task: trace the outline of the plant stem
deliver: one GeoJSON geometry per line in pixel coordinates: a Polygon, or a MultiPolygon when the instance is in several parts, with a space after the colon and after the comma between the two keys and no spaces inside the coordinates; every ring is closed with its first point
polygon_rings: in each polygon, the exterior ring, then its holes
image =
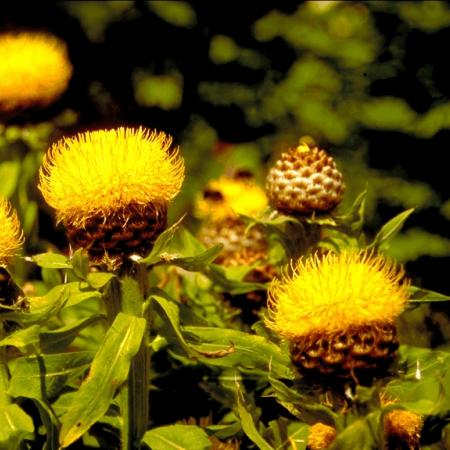
{"type": "MultiPolygon", "coordinates": [[[[121,289],[121,282],[117,279],[112,280],[107,295],[106,308],[110,324],[119,312],[146,318],[147,326],[138,352],[132,360],[127,382],[120,388],[120,399],[122,422],[121,441],[123,450],[133,450],[141,448],[140,442],[147,428],[149,420],[149,383],[150,363],[149,330],[150,326],[147,314],[144,310],[144,301],[148,295],[149,289],[146,266],[136,265],[132,277],[139,286],[140,298],[139,306],[136,302],[136,298],[127,298],[126,292],[121,289]]],[[[126,281],[124,276],[122,282],[126,281]]]]}
{"type": "MultiPolygon", "coordinates": [[[[6,360],[6,351],[5,347],[0,347],[0,406],[4,406],[11,403],[11,398],[6,392],[9,386],[9,375],[6,360]]],[[[3,323],[0,322],[0,341],[4,336],[3,323]]]]}

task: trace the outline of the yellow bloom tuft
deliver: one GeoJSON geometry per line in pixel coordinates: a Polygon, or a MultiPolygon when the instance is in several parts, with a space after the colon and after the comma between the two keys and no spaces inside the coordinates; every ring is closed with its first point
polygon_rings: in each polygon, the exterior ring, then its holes
{"type": "Polygon", "coordinates": [[[52,102],[65,91],[72,74],[72,66],[69,60],[65,43],[53,36],[43,33],[23,33],[15,34],[9,33],[0,35],[0,110],[9,111],[19,107],[44,106],[52,102]]]}
{"type": "Polygon", "coordinates": [[[398,269],[394,263],[380,255],[365,251],[347,251],[340,254],[328,254],[322,258],[316,255],[305,259],[300,259],[294,268],[292,276],[285,275],[280,279],[274,279],[269,289],[269,316],[266,320],[267,325],[281,336],[292,341],[313,334],[327,336],[368,325],[391,324],[403,309],[408,297],[408,281],[402,281],[404,274],[403,268],[398,269]]]}
{"type": "Polygon", "coordinates": [[[11,204],[6,200],[0,197],[0,267],[7,265],[9,261],[17,252],[20,248],[23,242],[23,234],[20,228],[20,224],[16,212],[12,209],[11,204]]]}
{"type": "Polygon", "coordinates": [[[417,448],[414,446],[418,445],[423,424],[423,420],[422,416],[413,412],[404,410],[393,410],[386,414],[384,418],[384,431],[387,438],[390,439],[395,438],[400,440],[409,444],[411,448],[417,448]]]}
{"type": "Polygon", "coordinates": [[[263,189],[251,180],[246,179],[222,177],[217,180],[210,181],[202,197],[197,198],[195,212],[196,216],[203,219],[207,218],[214,221],[221,221],[228,218],[233,218],[241,214],[254,217],[263,211],[268,206],[268,200],[263,189]],[[213,195],[209,196],[208,193],[217,193],[219,199],[213,195]]]}
{"type": "Polygon", "coordinates": [[[83,227],[90,218],[97,217],[107,218],[111,214],[130,205],[146,205],[151,203],[164,206],[179,193],[184,177],[184,163],[177,150],[170,152],[172,138],[164,133],[144,129],[118,128],[118,129],[94,131],[80,134],[73,138],[61,140],[54,144],[45,157],[40,172],[40,180],[39,187],[47,203],[55,209],[58,222],[68,223],[75,227],[83,227]]]}
{"type": "Polygon", "coordinates": [[[308,439],[308,448],[311,450],[323,450],[329,447],[335,439],[337,435],[337,431],[334,427],[318,422],[311,426],[308,439]]]}

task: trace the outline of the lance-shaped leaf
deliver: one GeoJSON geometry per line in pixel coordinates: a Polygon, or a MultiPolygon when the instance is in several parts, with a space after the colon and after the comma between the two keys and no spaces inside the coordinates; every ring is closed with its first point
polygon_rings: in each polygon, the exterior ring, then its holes
{"type": "Polygon", "coordinates": [[[106,317],[102,315],[93,315],[87,318],[82,319],[71,324],[56,330],[46,331],[40,333],[40,343],[41,349],[44,353],[53,352],[58,352],[63,350],[79,335],[80,331],[92,324],[106,317]]]}
{"type": "Polygon", "coordinates": [[[378,249],[380,245],[387,242],[397,234],[400,230],[407,219],[412,213],[414,211],[414,207],[399,214],[390,220],[385,224],[382,227],[376,235],[373,241],[368,247],[378,249]]]}
{"type": "Polygon", "coordinates": [[[198,327],[188,326],[183,328],[186,338],[189,338],[190,346],[201,355],[200,359],[204,360],[209,365],[213,365],[223,367],[238,367],[244,370],[270,372],[278,377],[292,379],[294,375],[291,370],[289,356],[281,351],[278,346],[261,336],[257,336],[236,330],[210,327],[198,327]]]}
{"type": "Polygon", "coordinates": [[[183,425],[172,425],[159,427],[146,432],[143,438],[143,442],[149,446],[153,450],[207,450],[211,448],[211,444],[205,431],[203,431],[200,427],[192,425],[183,425]]]}
{"type": "Polygon", "coordinates": [[[414,286],[410,286],[410,293],[409,302],[414,303],[424,303],[439,302],[443,302],[450,301],[450,297],[439,293],[421,288],[414,286]]]}
{"type": "Polygon", "coordinates": [[[67,257],[63,255],[56,253],[44,253],[40,254],[34,255],[29,258],[34,262],[40,267],[44,268],[57,269],[71,269],[72,265],[67,257]]]}
{"type": "Polygon", "coordinates": [[[21,349],[29,345],[37,344],[39,341],[39,337],[40,325],[33,325],[25,329],[16,331],[0,341],[0,347],[7,346],[13,346],[17,348],[21,349]]]}
{"type": "Polygon", "coordinates": [[[119,313],[115,320],[106,334],[102,344],[94,359],[88,376],[73,399],[73,403],[61,420],[60,444],[63,448],[68,446],[80,437],[97,421],[105,414],[117,389],[127,378],[129,372],[131,360],[139,350],[146,326],[145,319],[119,313]]]}
{"type": "Polygon", "coordinates": [[[163,257],[163,255],[160,255],[164,263],[177,266],[182,268],[186,270],[194,272],[204,270],[206,266],[214,261],[224,246],[222,244],[218,244],[206,250],[199,254],[194,256],[184,257],[172,257],[170,254],[163,257]]]}
{"type": "Polygon", "coordinates": [[[256,444],[259,449],[264,450],[274,450],[272,446],[268,444],[266,440],[262,437],[255,425],[254,420],[245,402],[244,395],[240,386],[238,379],[236,377],[236,386],[235,390],[236,396],[236,411],[240,418],[242,427],[247,436],[256,444]]]}
{"type": "Polygon", "coordinates": [[[20,444],[24,438],[32,438],[32,434],[34,430],[33,421],[17,404],[9,404],[0,406],[0,450],[10,450],[12,449],[21,448],[20,444]]]}
{"type": "Polygon", "coordinates": [[[45,400],[55,397],[66,383],[68,379],[79,376],[81,372],[87,368],[93,357],[93,352],[85,351],[81,352],[76,352],[57,354],[41,355],[29,357],[24,357],[11,361],[10,366],[11,378],[8,390],[8,394],[14,397],[24,397],[45,400]]]}
{"type": "Polygon", "coordinates": [[[164,319],[167,319],[167,323],[170,324],[170,331],[173,335],[179,345],[187,354],[191,354],[192,352],[183,335],[180,328],[179,317],[180,313],[179,308],[177,304],[166,297],[164,291],[157,291],[155,288],[154,292],[159,292],[160,295],[151,295],[152,300],[158,307],[159,311],[164,319]]]}
{"type": "Polygon", "coordinates": [[[157,239],[153,245],[152,250],[148,256],[144,258],[139,260],[138,262],[149,265],[153,265],[161,260],[160,254],[164,252],[172,240],[181,223],[184,218],[184,216],[174,224],[163,232],[161,234],[157,239]]]}

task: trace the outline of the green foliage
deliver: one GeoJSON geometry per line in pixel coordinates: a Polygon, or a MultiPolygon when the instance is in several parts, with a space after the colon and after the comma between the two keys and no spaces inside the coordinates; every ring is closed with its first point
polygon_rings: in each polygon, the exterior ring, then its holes
{"type": "MultiPolygon", "coordinates": [[[[86,92],[105,123],[141,119],[145,123],[170,114],[185,161],[187,177],[181,193],[170,206],[168,226],[144,256],[133,255],[119,269],[113,261],[91,262],[86,251],[68,249],[55,238],[43,237],[47,210],[35,185],[43,153],[56,138],[93,124],[79,121],[91,116],[67,109],[41,123],[6,119],[0,126],[0,194],[11,200],[19,215],[26,239],[23,254],[7,270],[19,299],[0,298],[0,450],[43,446],[48,450],[75,445],[100,448],[133,448],[207,450],[222,444],[243,448],[306,450],[311,426],[319,421],[336,428],[338,436],[329,449],[384,449],[383,419],[392,409],[405,409],[424,416],[423,439],[433,448],[448,445],[450,410],[450,321],[445,309],[450,297],[421,286],[411,286],[409,305],[398,321],[399,355],[388,376],[363,387],[353,380],[335,387],[311,383],[292,364],[289,346],[265,328],[267,283],[248,277],[262,264],[223,266],[216,261],[224,248],[220,244],[208,248],[195,237],[198,222],[189,212],[207,181],[238,169],[250,170],[260,184],[277,155],[305,135],[330,151],[344,175],[347,190],[341,207],[326,214],[294,217],[269,208],[257,218],[241,216],[248,228],[260,226],[268,238],[267,262],[276,270],[289,271],[292,260],[318,252],[339,252],[355,248],[380,251],[407,265],[424,256],[442,258],[450,256],[450,240],[432,230],[432,223],[415,224],[416,214],[438,208],[442,221],[450,219],[450,202],[422,178],[407,175],[390,137],[406,136],[418,142],[450,129],[450,104],[434,84],[435,73],[431,65],[417,69],[417,82],[430,93],[431,103],[422,109],[396,92],[376,94],[378,81],[392,78],[402,71],[404,42],[413,27],[429,37],[450,25],[450,10],[444,2],[300,2],[294,10],[274,9],[256,14],[246,33],[207,25],[201,6],[181,1],[64,2],[56,7],[79,24],[91,46],[101,52],[116,27],[149,21],[176,34],[197,33],[203,41],[206,61],[200,60],[198,48],[190,47],[189,62],[195,70],[167,56],[161,47],[168,34],[150,42],[137,42],[139,58],[128,71],[116,65],[131,97],[121,105],[113,84],[92,78],[86,92]],[[380,133],[392,159],[383,169],[368,166],[369,156],[386,150],[370,143],[370,133],[380,133]],[[388,48],[375,14],[381,13],[399,23],[388,48]],[[241,139],[225,127],[235,118],[250,133],[241,139]],[[395,207],[393,217],[385,218],[379,206],[395,207]],[[270,48],[285,50],[285,59],[278,61],[270,48]],[[138,110],[125,115],[133,101],[138,110]],[[251,299],[256,292],[263,298],[258,303],[251,299]],[[169,413],[158,415],[167,404],[169,413]],[[234,75],[215,78],[221,72],[234,75]]],[[[443,162],[430,151],[422,156],[440,166],[443,162]]]]}

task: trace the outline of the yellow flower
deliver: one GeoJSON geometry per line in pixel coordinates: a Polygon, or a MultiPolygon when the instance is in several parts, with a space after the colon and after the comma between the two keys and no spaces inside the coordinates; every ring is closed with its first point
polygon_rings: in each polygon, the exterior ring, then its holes
{"type": "Polygon", "coordinates": [[[144,255],[150,250],[154,242],[167,225],[167,208],[170,201],[179,191],[184,178],[184,163],[177,149],[171,152],[172,138],[164,133],[143,129],[120,128],[82,133],[73,138],[59,140],[47,153],[40,171],[40,189],[48,204],[56,210],[57,220],[66,226],[69,240],[75,248],[86,248],[92,259],[118,266],[123,262],[125,257],[135,254],[144,255]]]}
{"type": "Polygon", "coordinates": [[[177,149],[171,153],[172,138],[164,133],[144,129],[118,128],[118,129],[94,131],[80,134],[75,137],[58,141],[47,153],[40,171],[40,189],[47,203],[55,209],[58,222],[75,227],[83,227],[92,218],[107,218],[112,214],[124,208],[153,204],[166,207],[168,203],[180,190],[184,177],[184,163],[177,149]]]}
{"type": "Polygon", "coordinates": [[[221,221],[228,218],[232,218],[236,217],[240,214],[255,217],[267,207],[268,203],[264,190],[251,180],[240,178],[221,177],[217,180],[210,181],[202,197],[197,198],[195,215],[200,218],[206,218],[216,221],[221,221]]]}
{"type": "Polygon", "coordinates": [[[266,324],[281,336],[293,341],[309,335],[332,336],[340,332],[378,324],[392,324],[397,316],[401,313],[408,298],[408,282],[401,282],[404,276],[403,268],[398,269],[394,263],[380,255],[364,251],[347,251],[340,254],[329,253],[321,259],[318,255],[304,259],[300,259],[294,268],[292,276],[286,275],[273,281],[269,289],[269,316],[266,324]]]}
{"type": "Polygon", "coordinates": [[[337,433],[335,428],[331,426],[318,422],[310,427],[308,439],[308,448],[311,450],[323,450],[329,447],[336,437],[337,433]]]}
{"type": "MultiPolygon", "coordinates": [[[[384,431],[385,435],[388,440],[404,442],[408,444],[410,448],[415,448],[419,445],[420,435],[423,424],[423,420],[422,416],[413,412],[404,410],[393,410],[386,414],[384,418],[384,431]]],[[[391,447],[399,448],[401,447],[396,445],[391,447]]]]}
{"type": "Polygon", "coordinates": [[[72,67],[68,57],[66,45],[56,37],[42,33],[23,33],[15,34],[9,33],[0,35],[0,110],[9,111],[19,107],[44,106],[52,102],[65,91],[72,74],[72,67]]]}
{"type": "Polygon", "coordinates": [[[23,234],[20,228],[20,224],[16,212],[12,209],[11,204],[6,200],[0,197],[0,267],[6,266],[10,260],[19,250],[23,242],[23,234]]]}

